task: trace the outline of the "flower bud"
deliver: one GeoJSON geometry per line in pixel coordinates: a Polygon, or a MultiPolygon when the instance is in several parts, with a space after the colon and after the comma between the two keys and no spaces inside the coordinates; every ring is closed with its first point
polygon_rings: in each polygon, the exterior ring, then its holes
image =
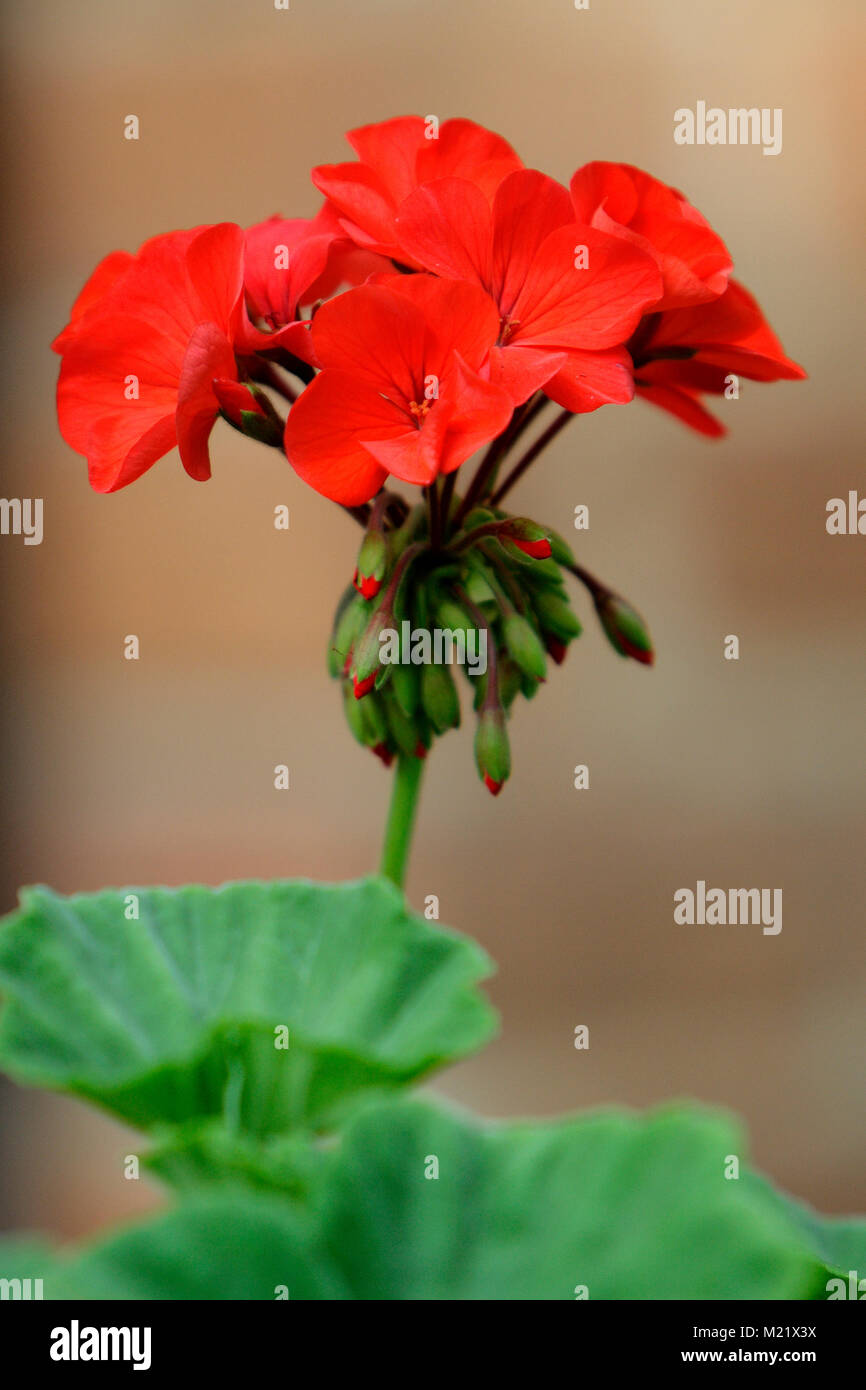
{"type": "Polygon", "coordinates": [[[412,664],[394,664],[391,681],[391,686],[394,696],[406,716],[412,717],[418,708],[421,696],[420,687],[420,674],[418,668],[412,664]]]}
{"type": "Polygon", "coordinates": [[[373,613],[363,631],[354,644],[352,670],[351,674],[355,688],[356,698],[360,698],[373,688],[382,670],[381,657],[382,646],[381,637],[386,630],[393,628],[394,620],[391,608],[383,602],[373,613]]]}
{"type": "Polygon", "coordinates": [[[367,623],[369,616],[369,606],[358,596],[353,588],[349,587],[345,590],[337,609],[328,654],[328,669],[331,676],[335,678],[346,671],[346,662],[350,661],[354,642],[367,623]]]}
{"type": "Polygon", "coordinates": [[[545,643],[547,652],[557,665],[561,665],[564,661],[567,651],[567,645],[559,639],[548,634],[545,643]]]}
{"type": "Polygon", "coordinates": [[[488,706],[480,712],[475,739],[475,757],[480,776],[492,794],[497,796],[510,774],[510,751],[504,713],[501,708],[488,706]]]}
{"type": "Polygon", "coordinates": [[[477,506],[468,512],[461,524],[461,529],[467,532],[473,530],[482,525],[486,525],[496,520],[496,514],[491,510],[482,506],[477,506]]]}
{"type": "Polygon", "coordinates": [[[532,601],[534,610],[545,638],[551,635],[566,643],[580,635],[582,627],[564,594],[548,589],[542,589],[533,594],[532,601]]]}
{"type": "Polygon", "coordinates": [[[546,662],[543,644],[529,621],[521,615],[513,611],[507,614],[503,622],[503,636],[509,653],[520,669],[525,675],[538,681],[546,678],[546,662]]]}
{"type": "Polygon", "coordinates": [[[251,383],[243,383],[225,378],[215,378],[212,382],[212,389],[225,419],[242,433],[269,445],[281,446],[283,425],[266,395],[251,383]]]}
{"type": "Polygon", "coordinates": [[[388,561],[388,550],[385,536],[381,529],[375,528],[371,525],[366,534],[359,553],[357,566],[353,582],[357,590],[366,600],[374,597],[380,591],[384,578],[388,561]]]}
{"type": "Polygon", "coordinates": [[[376,681],[377,672],[374,672],[363,679],[359,679],[357,671],[353,671],[352,677],[354,696],[355,700],[360,700],[374,689],[376,681]]]}
{"type": "Polygon", "coordinates": [[[606,591],[594,596],[595,606],[603,628],[612,646],[622,657],[630,657],[643,664],[652,665],[654,661],[654,651],[644,620],[625,600],[614,594],[606,591]]]}
{"type": "Polygon", "coordinates": [[[445,665],[429,664],[422,669],[421,678],[421,696],[422,706],[427,717],[438,734],[442,734],[450,728],[460,726],[460,710],[459,699],[455,683],[449,669],[445,665]]]}
{"type": "Polygon", "coordinates": [[[417,721],[404,713],[389,689],[384,695],[383,701],[390,737],[400,751],[407,756],[415,756],[419,741],[423,742],[417,721]]]}
{"type": "Polygon", "coordinates": [[[543,560],[550,558],[552,553],[551,542],[545,530],[535,522],[525,518],[510,518],[500,524],[497,533],[499,539],[506,545],[506,549],[513,547],[532,559],[543,560]]]}
{"type": "Polygon", "coordinates": [[[520,668],[506,653],[499,656],[498,666],[499,695],[502,704],[506,710],[510,707],[522,687],[520,668]]]}
{"type": "Polygon", "coordinates": [[[547,532],[551,545],[552,557],[557,564],[566,568],[572,568],[576,563],[575,557],[569,545],[559,533],[548,527],[547,532]]]}

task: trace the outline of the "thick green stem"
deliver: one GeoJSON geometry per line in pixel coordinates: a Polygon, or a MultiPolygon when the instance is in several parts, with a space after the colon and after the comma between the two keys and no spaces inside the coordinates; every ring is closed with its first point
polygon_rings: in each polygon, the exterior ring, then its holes
{"type": "Polygon", "coordinates": [[[403,889],[424,762],[422,758],[400,754],[397,760],[379,873],[403,889]]]}

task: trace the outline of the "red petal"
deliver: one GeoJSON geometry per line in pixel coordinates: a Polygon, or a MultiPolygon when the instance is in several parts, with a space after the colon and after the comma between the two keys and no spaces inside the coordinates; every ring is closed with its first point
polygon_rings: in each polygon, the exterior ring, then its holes
{"type": "Polygon", "coordinates": [[[575,223],[565,226],[548,237],[535,257],[523,291],[513,311],[519,325],[511,341],[532,345],[596,350],[621,344],[631,333],[646,309],[658,300],[661,278],[653,259],[620,239],[575,223]],[[577,249],[587,247],[588,267],[579,270],[575,264],[577,249]]]}
{"type": "Polygon", "coordinates": [[[107,293],[120,279],[134,262],[134,258],[130,253],[123,251],[115,251],[106,256],[98,265],[79,294],[73,305],[68,325],[54,340],[51,347],[59,353],[63,353],[67,348],[78,331],[84,327],[84,316],[98,305],[107,293]]]}
{"type": "Polygon", "coordinates": [[[303,392],[289,413],[285,434],[286,454],[291,465],[301,477],[320,493],[344,505],[360,505],[375,495],[387,476],[386,470],[375,462],[370,454],[359,441],[359,435],[400,434],[407,427],[397,411],[372,388],[349,373],[330,369],[321,373],[303,392]]]}
{"type": "Polygon", "coordinates": [[[492,246],[489,288],[503,316],[510,317],[529,276],[535,259],[548,236],[573,220],[571,201],[566,190],[552,179],[534,170],[521,170],[508,176],[499,187],[495,197],[493,213],[492,246]]]}
{"type": "Polygon", "coordinates": [[[703,406],[694,396],[685,391],[661,385],[645,386],[638,384],[637,393],[640,397],[668,412],[705,436],[715,438],[723,436],[728,431],[703,406]]]}
{"type": "Polygon", "coordinates": [[[178,392],[176,423],[178,447],[183,466],[189,475],[200,482],[211,477],[208,440],[220,407],[212,385],[214,377],[235,378],[237,373],[232,346],[215,324],[206,323],[198,326],[192,335],[185,357],[178,392]]]}
{"type": "Polygon", "coordinates": [[[614,348],[598,353],[570,351],[562,368],[545,386],[545,392],[553,401],[576,413],[587,413],[607,403],[628,403],[633,399],[635,388],[630,357],[625,348],[614,348]]]}
{"type": "Polygon", "coordinates": [[[442,179],[425,185],[417,190],[401,204],[395,221],[402,251],[416,263],[442,276],[472,281],[485,286],[489,280],[492,219],[490,207],[483,193],[470,182],[460,179],[442,179]]]}

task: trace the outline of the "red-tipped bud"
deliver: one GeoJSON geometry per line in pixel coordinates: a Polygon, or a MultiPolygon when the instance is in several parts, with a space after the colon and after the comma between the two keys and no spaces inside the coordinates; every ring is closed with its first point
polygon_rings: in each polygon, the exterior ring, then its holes
{"type": "Polygon", "coordinates": [[[543,538],[535,541],[527,541],[516,539],[512,541],[519,549],[532,558],[541,559],[546,559],[551,557],[552,551],[550,543],[547,538],[543,538]]]}
{"type": "Polygon", "coordinates": [[[595,606],[604,630],[611,644],[620,655],[650,666],[654,664],[654,650],[644,620],[625,600],[609,592],[595,596],[595,606]]]}
{"type": "Polygon", "coordinates": [[[510,775],[510,751],[503,710],[498,706],[488,706],[480,711],[475,740],[475,757],[480,776],[492,794],[496,795],[510,775]]]}
{"type": "Polygon", "coordinates": [[[375,597],[381,589],[388,564],[388,545],[381,527],[383,508],[377,507],[371,516],[370,523],[359,552],[358,563],[353,580],[355,587],[366,600],[375,597]]]}
{"type": "Polygon", "coordinates": [[[388,767],[393,763],[394,755],[383,742],[371,747],[371,751],[381,760],[385,767],[388,767]]]}
{"type": "Polygon", "coordinates": [[[557,665],[561,665],[563,662],[567,653],[567,646],[560,639],[548,635],[546,639],[546,649],[548,653],[557,665]]]}
{"type": "Polygon", "coordinates": [[[419,739],[414,751],[414,756],[422,760],[426,758],[428,750],[422,741],[419,739]]]}
{"type": "Polygon", "coordinates": [[[211,385],[223,416],[242,433],[270,445],[281,444],[283,426],[266,395],[251,383],[244,383],[225,378],[214,378],[211,385]]]}
{"type": "Polygon", "coordinates": [[[502,541],[506,541],[531,558],[541,560],[550,559],[552,554],[551,542],[543,528],[537,524],[525,518],[510,518],[499,526],[497,534],[502,541]]]}
{"type": "Polygon", "coordinates": [[[374,672],[363,679],[359,679],[356,670],[352,674],[354,696],[356,700],[361,699],[373,689],[376,679],[376,672],[374,672]]]}
{"type": "Polygon", "coordinates": [[[356,568],[353,579],[353,585],[363,598],[367,600],[374,598],[379,592],[382,586],[382,580],[373,575],[361,575],[356,568]]]}

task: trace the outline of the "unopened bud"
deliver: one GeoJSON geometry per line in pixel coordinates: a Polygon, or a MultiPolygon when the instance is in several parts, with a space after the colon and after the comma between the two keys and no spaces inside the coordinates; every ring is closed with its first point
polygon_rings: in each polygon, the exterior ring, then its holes
{"type": "Polygon", "coordinates": [[[369,607],[350,586],[345,592],[338,606],[328,652],[328,670],[333,678],[347,672],[354,642],[366,624],[369,618],[369,607]]]}
{"type": "Polygon", "coordinates": [[[225,378],[215,378],[210,384],[225,419],[242,433],[269,445],[281,445],[283,425],[266,395],[251,383],[243,383],[225,378]]]}
{"type": "Polygon", "coordinates": [[[420,674],[418,669],[415,665],[398,663],[393,666],[391,685],[392,691],[404,714],[410,717],[414,715],[420,702],[420,674]]]}
{"type": "Polygon", "coordinates": [[[475,739],[475,757],[480,776],[493,795],[497,795],[510,775],[510,751],[503,710],[497,707],[487,707],[480,712],[475,739]]]}
{"type": "Polygon", "coordinates": [[[614,649],[622,656],[631,658],[643,664],[650,665],[654,664],[654,652],[644,619],[625,600],[610,592],[603,592],[594,597],[596,609],[606,635],[614,649]]]}
{"type": "Polygon", "coordinates": [[[549,589],[540,589],[533,594],[533,607],[542,631],[546,637],[552,635],[566,643],[580,635],[582,628],[565,595],[549,589]]]}
{"type": "Polygon", "coordinates": [[[460,706],[456,686],[450,671],[444,665],[430,664],[424,667],[421,674],[421,698],[424,711],[437,733],[442,734],[450,728],[460,726],[460,706]]]}
{"type": "Polygon", "coordinates": [[[388,560],[387,544],[383,531],[371,525],[366,534],[359,553],[357,566],[353,582],[356,588],[366,600],[375,597],[381,588],[386,571],[388,560]]]}
{"type": "Polygon", "coordinates": [[[552,554],[551,542],[545,530],[535,522],[525,518],[510,518],[500,524],[497,533],[499,539],[506,545],[506,549],[513,547],[532,559],[541,560],[549,559],[552,554]]]}
{"type": "Polygon", "coordinates": [[[401,752],[408,756],[415,756],[420,737],[420,731],[415,720],[404,713],[397,701],[389,690],[384,697],[384,709],[391,738],[401,752]]]}
{"type": "Polygon", "coordinates": [[[524,674],[536,680],[544,680],[546,676],[546,663],[544,647],[537,633],[527,619],[515,612],[509,612],[505,618],[503,624],[503,635],[510,655],[524,674]]]}

